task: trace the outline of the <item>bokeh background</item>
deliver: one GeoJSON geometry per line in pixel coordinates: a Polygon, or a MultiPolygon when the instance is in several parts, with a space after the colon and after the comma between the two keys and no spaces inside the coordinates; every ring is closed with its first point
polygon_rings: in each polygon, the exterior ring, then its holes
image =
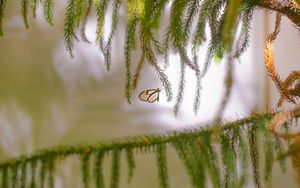
{"type": "MultiPolygon", "coordinates": [[[[55,22],[53,27],[49,26],[44,19],[42,7],[39,7],[36,20],[30,17],[30,30],[25,30],[20,11],[20,3],[16,1],[8,1],[4,21],[5,36],[0,39],[0,160],[18,156],[22,154],[31,153],[39,149],[47,148],[59,145],[75,145],[81,143],[90,143],[122,137],[152,133],[159,134],[169,131],[204,125],[213,120],[223,95],[226,62],[213,63],[203,82],[200,112],[195,116],[193,112],[193,102],[195,83],[195,78],[187,72],[186,90],[182,107],[178,117],[175,117],[172,110],[174,102],[168,103],[162,91],[159,103],[151,104],[144,103],[138,100],[138,93],[145,89],[161,87],[158,77],[150,67],[145,67],[141,81],[136,91],[133,95],[133,105],[127,105],[124,96],[124,67],[123,48],[124,25],[126,20],[124,9],[120,13],[121,17],[118,30],[113,47],[113,62],[111,71],[106,71],[102,55],[96,45],[79,42],[75,45],[75,57],[71,58],[64,45],[63,38],[63,20],[65,1],[55,1],[55,22]]],[[[266,75],[263,62],[264,37],[272,31],[274,16],[260,10],[256,11],[252,26],[252,33],[250,49],[235,63],[233,92],[224,116],[224,120],[233,120],[252,113],[275,109],[278,95],[275,87],[266,75]]],[[[299,69],[299,33],[285,17],[281,31],[275,45],[275,54],[277,70],[284,79],[291,70],[299,69]]],[[[132,183],[126,183],[127,174],[126,165],[122,164],[121,169],[121,188],[147,188],[158,187],[154,156],[150,154],[137,154],[137,168],[132,183]]],[[[55,181],[56,188],[82,188],[79,159],[71,159],[60,166],[55,181]]],[[[168,153],[168,164],[170,176],[171,187],[190,187],[189,180],[184,169],[175,152],[171,150],[168,153]]],[[[296,187],[294,179],[295,172],[289,163],[286,174],[281,174],[277,164],[274,170],[273,183],[271,187],[296,187]]],[[[170,65],[166,70],[174,90],[178,87],[180,64],[176,55],[170,53],[170,65]]],[[[88,21],[87,30],[87,35],[91,42],[95,40],[96,16],[92,15],[88,21]]],[[[105,176],[108,184],[110,170],[110,162],[108,158],[105,164],[105,176]]],[[[200,54],[200,62],[204,60],[206,46],[200,54]]],[[[106,20],[106,28],[110,27],[110,20],[106,20]]]]}

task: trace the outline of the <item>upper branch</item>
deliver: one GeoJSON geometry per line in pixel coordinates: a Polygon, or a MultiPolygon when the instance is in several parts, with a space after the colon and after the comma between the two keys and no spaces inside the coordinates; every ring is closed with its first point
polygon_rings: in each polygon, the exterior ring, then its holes
{"type": "Polygon", "coordinates": [[[300,29],[300,10],[296,7],[293,6],[292,1],[290,1],[286,3],[279,2],[275,0],[261,0],[258,5],[259,6],[263,8],[278,12],[288,17],[296,26],[299,31],[300,29]]]}

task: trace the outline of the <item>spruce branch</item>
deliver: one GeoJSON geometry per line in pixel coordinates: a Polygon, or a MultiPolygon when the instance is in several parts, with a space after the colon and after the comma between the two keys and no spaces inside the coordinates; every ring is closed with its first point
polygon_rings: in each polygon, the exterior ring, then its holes
{"type": "Polygon", "coordinates": [[[84,42],[91,43],[87,38],[86,33],[86,26],[88,19],[89,16],[92,8],[93,2],[93,0],[88,0],[88,3],[84,17],[81,27],[81,37],[84,42]]]}
{"type": "Polygon", "coordinates": [[[176,102],[174,108],[174,112],[175,116],[177,116],[179,112],[180,107],[183,99],[185,84],[185,70],[186,66],[184,62],[183,61],[179,62],[181,63],[180,69],[181,67],[180,74],[181,74],[179,82],[179,86],[178,93],[176,98],[176,102]]]}
{"type": "MultiPolygon", "coordinates": [[[[196,115],[199,109],[201,100],[201,95],[200,97],[202,88],[201,81],[201,75],[200,71],[196,71],[196,90],[194,100],[194,104],[193,108],[195,115],[196,115]]],[[[194,63],[197,70],[200,70],[199,67],[197,58],[199,57],[195,56],[194,59],[194,63]]]]}
{"type": "Polygon", "coordinates": [[[249,129],[248,136],[249,142],[250,154],[252,166],[252,170],[254,181],[256,188],[260,188],[261,186],[260,174],[259,167],[259,156],[257,138],[257,129],[256,124],[249,129]]]}
{"type": "MultiPolygon", "coordinates": [[[[258,134],[261,133],[266,137],[264,143],[268,145],[263,148],[265,153],[270,157],[284,154],[286,156],[284,147],[277,145],[278,137],[273,137],[268,130],[268,125],[271,119],[279,113],[267,113],[254,115],[222,125],[218,124],[213,125],[203,128],[171,132],[163,135],[148,135],[132,137],[89,145],[73,146],[68,147],[66,146],[45,150],[38,151],[34,154],[4,161],[0,163],[0,169],[2,180],[2,187],[6,188],[10,181],[4,179],[8,177],[8,171],[21,172],[20,177],[15,172],[15,185],[39,185],[44,188],[46,182],[49,187],[53,187],[55,170],[56,164],[72,156],[79,156],[82,162],[82,177],[85,187],[90,187],[88,179],[93,178],[95,183],[96,187],[104,187],[104,181],[102,173],[103,167],[103,157],[111,153],[112,165],[110,187],[119,187],[121,153],[125,152],[129,169],[129,177],[131,177],[135,165],[133,157],[134,153],[138,151],[157,154],[158,173],[160,178],[160,183],[161,187],[168,187],[168,183],[166,149],[171,147],[175,149],[184,165],[192,183],[193,187],[206,186],[207,177],[212,183],[213,187],[221,187],[222,179],[227,187],[240,187],[246,183],[247,179],[248,155],[250,156],[252,162],[253,174],[256,185],[260,187],[259,158],[259,153],[257,139],[258,134]],[[89,175],[90,167],[89,158],[95,156],[93,177],[89,175]],[[238,155],[244,169],[241,173],[237,173],[236,168],[238,155]],[[248,132],[249,150],[245,144],[246,138],[242,135],[248,132]],[[38,167],[40,174],[40,179],[33,178],[38,167]],[[219,167],[220,161],[224,167],[225,171],[221,171],[219,167]],[[30,175],[26,171],[29,166],[33,168],[30,175]],[[27,182],[27,177],[31,176],[31,182],[27,182]],[[215,146],[221,143],[221,149],[215,146]],[[222,156],[222,161],[217,160],[222,156]],[[35,165],[38,163],[42,165],[35,165]]],[[[273,163],[271,159],[266,165],[264,176],[269,180],[273,163]]],[[[292,118],[298,118],[300,111],[295,111],[292,118]]]]}
{"type": "Polygon", "coordinates": [[[40,1],[38,0],[32,0],[30,1],[30,5],[32,12],[32,14],[35,19],[36,16],[37,6],[38,6],[40,1]]]}
{"type": "Polygon", "coordinates": [[[119,186],[119,180],[120,174],[119,176],[120,166],[120,150],[117,148],[112,151],[112,163],[111,172],[110,187],[113,188],[118,188],[119,186]]]}
{"type": "Polygon", "coordinates": [[[113,39],[117,29],[117,27],[119,20],[119,11],[122,4],[122,0],[114,0],[113,6],[113,10],[112,23],[111,30],[108,39],[107,44],[106,46],[104,55],[106,64],[107,65],[107,69],[109,70],[111,66],[111,48],[113,39]]]}
{"type": "Polygon", "coordinates": [[[64,32],[64,38],[67,50],[68,50],[72,58],[73,56],[73,52],[74,38],[76,38],[74,29],[75,27],[75,19],[76,11],[75,13],[76,4],[76,0],[69,0],[65,15],[64,32]]]}
{"type": "MultiPolygon", "coordinates": [[[[54,23],[53,22],[54,18],[53,17],[53,12],[54,0],[45,0],[44,7],[44,14],[47,21],[52,27],[54,23]]],[[[33,5],[33,9],[37,9],[35,8],[36,6],[36,2],[34,2],[33,5]]],[[[34,11],[34,15],[36,10],[32,10],[34,11]]]]}
{"type": "Polygon", "coordinates": [[[128,167],[128,182],[130,182],[133,176],[133,173],[136,166],[134,157],[134,153],[132,149],[127,149],[126,152],[126,156],[128,167]]]}
{"type": "Polygon", "coordinates": [[[29,4],[28,0],[22,0],[21,3],[21,11],[23,19],[24,24],[27,30],[29,28],[28,19],[28,8],[29,4]]]}
{"type": "MultiPolygon", "coordinates": [[[[105,17],[108,5],[108,0],[98,0],[93,2],[96,8],[97,18],[97,27],[96,36],[97,34],[96,40],[99,44],[101,50],[104,52],[103,39],[104,25],[105,17]]],[[[108,66],[107,69],[109,69],[108,66]]]]}
{"type": "Polygon", "coordinates": [[[159,180],[160,188],[167,188],[169,187],[167,167],[166,149],[166,146],[163,144],[159,144],[158,146],[157,144],[156,151],[157,164],[158,172],[158,176],[159,180]]]}
{"type": "Polygon", "coordinates": [[[104,180],[102,171],[103,165],[104,151],[100,150],[99,150],[94,153],[96,153],[95,156],[96,160],[95,158],[94,169],[94,174],[95,184],[97,188],[104,188],[104,180]]]}
{"type": "Polygon", "coordinates": [[[89,168],[90,164],[89,165],[90,161],[90,158],[91,156],[89,152],[84,153],[81,157],[82,169],[83,176],[82,174],[84,185],[84,187],[87,188],[89,187],[89,181],[90,177],[89,170],[90,172],[89,168]]]}
{"type": "Polygon", "coordinates": [[[3,36],[4,32],[3,34],[3,23],[4,13],[6,5],[6,0],[0,0],[0,36],[3,36]]]}
{"type": "Polygon", "coordinates": [[[223,97],[216,116],[215,121],[221,121],[223,115],[229,101],[231,95],[233,84],[233,72],[234,70],[233,59],[232,55],[229,55],[227,59],[228,62],[227,67],[227,72],[225,78],[225,83],[224,85],[226,86],[224,95],[223,97]]]}
{"type": "Polygon", "coordinates": [[[258,6],[262,8],[268,9],[269,10],[274,11],[281,14],[286,16],[295,24],[298,29],[300,28],[300,12],[298,11],[293,11],[293,4],[287,3],[283,3],[279,1],[275,0],[260,0],[257,5],[258,6]]]}
{"type": "Polygon", "coordinates": [[[36,171],[37,161],[33,160],[30,164],[31,172],[30,171],[31,175],[30,184],[30,188],[34,188],[38,187],[36,185],[36,171]]]}

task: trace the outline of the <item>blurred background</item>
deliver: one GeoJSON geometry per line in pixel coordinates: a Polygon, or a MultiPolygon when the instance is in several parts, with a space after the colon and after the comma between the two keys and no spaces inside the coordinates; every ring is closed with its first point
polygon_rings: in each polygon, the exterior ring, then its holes
{"type": "MultiPolygon", "coordinates": [[[[75,57],[71,58],[64,45],[63,38],[63,22],[65,2],[61,1],[55,1],[55,22],[53,27],[49,26],[44,19],[42,7],[39,7],[37,19],[30,19],[30,30],[25,30],[20,11],[20,3],[16,1],[8,1],[4,21],[5,36],[0,38],[0,156],[1,160],[59,145],[74,145],[80,143],[90,143],[122,137],[153,133],[154,134],[207,124],[214,119],[223,95],[226,62],[212,63],[211,67],[203,82],[200,111],[196,116],[193,112],[193,104],[195,81],[193,73],[187,71],[186,89],[180,113],[176,118],[173,112],[174,102],[166,102],[165,93],[161,91],[160,102],[152,104],[144,103],[137,98],[140,91],[147,89],[161,87],[158,77],[150,67],[145,67],[141,81],[133,95],[133,105],[127,105],[124,95],[124,74],[123,41],[125,18],[125,10],[120,11],[119,31],[115,38],[113,49],[112,70],[108,72],[105,67],[102,54],[96,45],[79,42],[75,44],[75,57]]],[[[224,120],[233,120],[250,114],[275,109],[278,98],[278,94],[273,83],[266,77],[263,54],[265,36],[273,30],[274,16],[261,10],[256,12],[252,25],[252,34],[250,47],[240,59],[235,61],[233,93],[224,114],[224,120]]],[[[299,63],[295,61],[300,59],[299,48],[299,33],[288,20],[284,18],[281,32],[276,40],[275,49],[276,66],[281,77],[285,78],[290,71],[299,68],[299,63]]],[[[137,170],[131,183],[126,183],[126,165],[122,165],[121,187],[136,188],[140,187],[147,188],[158,187],[154,156],[146,154],[137,156],[137,170]]],[[[82,187],[79,161],[75,159],[68,161],[59,167],[55,182],[56,187],[82,187]]],[[[184,168],[178,158],[176,152],[170,150],[168,159],[171,187],[190,187],[189,181],[184,168]]],[[[282,175],[277,165],[275,168],[272,187],[297,187],[294,180],[295,172],[289,165],[287,172],[282,175]]],[[[176,55],[170,53],[170,65],[166,70],[174,91],[178,88],[180,63],[176,55]]],[[[96,18],[94,14],[88,21],[87,30],[87,36],[91,41],[95,41],[96,18]]],[[[105,165],[105,174],[108,180],[110,168],[109,159],[105,165]]],[[[204,45],[199,61],[203,62],[206,47],[204,45]]],[[[110,27],[110,20],[106,20],[106,28],[110,27]]]]}

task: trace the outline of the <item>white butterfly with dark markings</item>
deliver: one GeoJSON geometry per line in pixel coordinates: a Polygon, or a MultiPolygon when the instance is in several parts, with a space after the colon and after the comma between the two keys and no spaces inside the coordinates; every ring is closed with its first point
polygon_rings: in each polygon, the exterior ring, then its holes
{"type": "Polygon", "coordinates": [[[150,89],[142,91],[139,95],[139,99],[144,102],[146,102],[153,103],[157,101],[158,103],[159,99],[159,95],[160,89],[158,88],[154,89],[150,89]]]}

